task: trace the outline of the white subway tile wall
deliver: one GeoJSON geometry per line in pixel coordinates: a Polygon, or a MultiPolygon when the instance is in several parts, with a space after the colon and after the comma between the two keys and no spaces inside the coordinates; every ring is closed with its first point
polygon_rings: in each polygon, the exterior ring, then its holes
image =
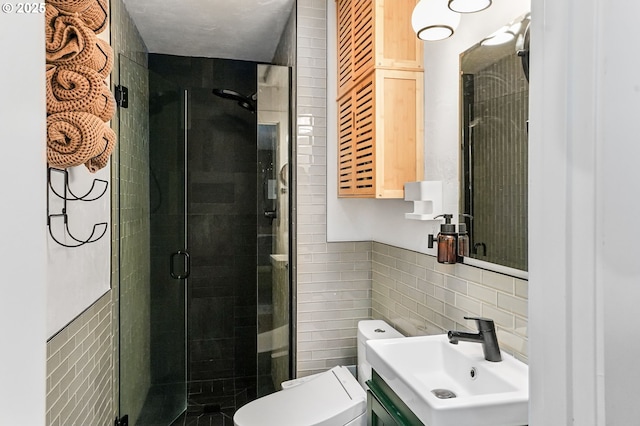
{"type": "Polygon", "coordinates": [[[113,357],[112,340],[111,292],[109,292],[50,340],[47,344],[47,380],[46,387],[47,393],[46,402],[47,408],[46,419],[47,425],[54,426],[81,425],[112,425],[113,398],[112,391],[113,357]]]}
{"type": "Polygon", "coordinates": [[[326,236],[326,146],[327,142],[326,113],[326,48],[327,33],[326,22],[326,0],[298,0],[297,23],[297,221],[298,225],[297,242],[297,340],[297,372],[300,377],[322,371],[337,365],[355,364],[357,348],[356,343],[358,320],[371,318],[371,242],[328,243],[326,236]]]}
{"type": "Polygon", "coordinates": [[[527,363],[528,281],[462,264],[450,265],[440,264],[431,256],[375,242],[372,246],[372,298],[373,318],[386,320],[405,335],[419,335],[440,334],[452,329],[474,331],[474,324],[462,317],[471,315],[491,318],[495,321],[501,349],[527,363]]]}

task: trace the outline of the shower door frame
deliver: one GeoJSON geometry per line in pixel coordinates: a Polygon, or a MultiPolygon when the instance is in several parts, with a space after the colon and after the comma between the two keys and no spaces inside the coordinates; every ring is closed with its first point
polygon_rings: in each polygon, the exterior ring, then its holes
{"type": "MultiPolygon", "coordinates": [[[[258,68],[265,66],[286,69],[287,75],[287,87],[288,95],[286,107],[287,111],[287,123],[280,123],[273,114],[273,110],[267,109],[271,114],[267,113],[265,122],[258,121],[256,130],[257,134],[261,125],[273,126],[277,128],[278,139],[280,148],[286,148],[286,181],[287,213],[288,217],[287,230],[288,237],[287,244],[287,252],[288,258],[286,268],[288,284],[288,369],[287,374],[289,379],[296,378],[296,343],[297,323],[296,318],[297,312],[296,308],[297,300],[296,294],[297,258],[296,234],[297,230],[296,226],[297,222],[296,215],[297,188],[296,171],[297,166],[296,155],[296,132],[295,86],[295,69],[291,66],[271,64],[257,64],[258,68]],[[283,145],[281,138],[285,133],[287,140],[283,145]]],[[[280,167],[275,167],[275,177],[277,181],[282,177],[280,167]]],[[[258,101],[256,105],[257,113],[260,114],[260,86],[258,84],[258,101]]],[[[278,254],[277,249],[271,254],[278,254]]],[[[279,384],[274,383],[277,389],[279,384]]],[[[258,284],[258,276],[255,283],[258,284]]],[[[260,372],[257,376],[259,381],[260,372]]]]}

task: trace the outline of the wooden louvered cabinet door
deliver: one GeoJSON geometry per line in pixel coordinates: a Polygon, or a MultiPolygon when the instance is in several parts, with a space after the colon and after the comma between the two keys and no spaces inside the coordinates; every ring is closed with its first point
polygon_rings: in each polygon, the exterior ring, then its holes
{"type": "Polygon", "coordinates": [[[375,178],[374,124],[375,108],[373,96],[374,90],[374,84],[373,73],[350,92],[339,99],[338,104],[338,195],[342,197],[373,197],[375,178]]]}
{"type": "Polygon", "coordinates": [[[354,172],[353,176],[354,196],[365,197],[371,197],[375,196],[375,169],[376,165],[375,138],[375,120],[376,108],[374,96],[375,96],[375,82],[373,72],[353,89],[354,127],[354,139],[353,152],[354,172]]]}
{"type": "Polygon", "coordinates": [[[337,77],[338,85],[338,96],[341,97],[350,91],[354,80],[353,73],[353,47],[352,6],[353,0],[337,0],[337,27],[338,31],[337,36],[338,46],[337,44],[338,56],[338,73],[337,77]]]}
{"type": "Polygon", "coordinates": [[[354,118],[355,112],[353,106],[353,100],[352,93],[347,93],[338,100],[338,192],[339,196],[353,196],[355,187],[353,183],[354,175],[354,118]]]}
{"type": "Polygon", "coordinates": [[[375,0],[337,0],[338,44],[338,96],[341,97],[352,89],[354,84],[373,68],[374,62],[374,20],[375,0]]]}
{"type": "Polygon", "coordinates": [[[375,148],[373,144],[375,130],[374,126],[375,108],[373,96],[374,88],[373,73],[351,91],[338,100],[338,197],[365,197],[372,198],[375,194],[375,148]]]}
{"type": "Polygon", "coordinates": [[[352,44],[353,80],[357,82],[373,69],[374,63],[375,34],[374,33],[374,0],[353,0],[352,11],[352,35],[353,39],[352,44]]]}

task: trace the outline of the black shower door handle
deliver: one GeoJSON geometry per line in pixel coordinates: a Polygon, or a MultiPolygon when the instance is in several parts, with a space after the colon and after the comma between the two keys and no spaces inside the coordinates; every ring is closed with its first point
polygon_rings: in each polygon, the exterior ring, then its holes
{"type": "Polygon", "coordinates": [[[179,250],[170,255],[170,274],[172,278],[177,279],[185,279],[189,277],[190,271],[190,257],[187,251],[179,250]],[[174,270],[175,258],[178,256],[184,256],[184,263],[185,269],[183,274],[176,274],[174,270]]]}

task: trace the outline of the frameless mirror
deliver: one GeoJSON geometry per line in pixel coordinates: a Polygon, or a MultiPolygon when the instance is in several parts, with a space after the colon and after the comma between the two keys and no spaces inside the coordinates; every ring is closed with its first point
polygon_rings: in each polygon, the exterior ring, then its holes
{"type": "Polygon", "coordinates": [[[529,54],[528,50],[529,14],[509,23],[460,55],[461,93],[461,167],[460,210],[468,231],[470,240],[470,264],[474,259],[520,271],[527,271],[527,200],[528,100],[529,96],[528,72],[529,54]]]}

